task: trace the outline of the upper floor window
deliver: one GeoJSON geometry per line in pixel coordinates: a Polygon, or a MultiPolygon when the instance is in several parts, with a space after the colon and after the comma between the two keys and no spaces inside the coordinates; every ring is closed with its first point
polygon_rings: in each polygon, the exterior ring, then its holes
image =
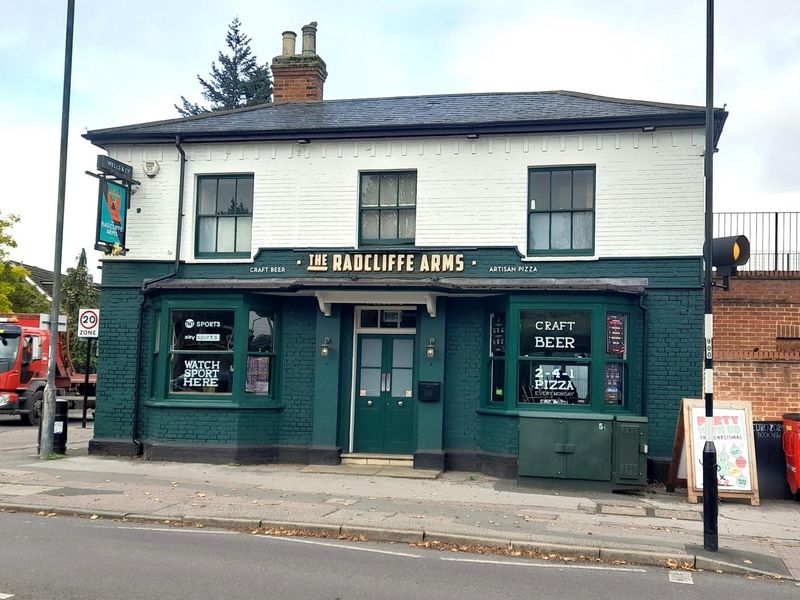
{"type": "Polygon", "coordinates": [[[534,168],[529,170],[528,254],[592,254],[594,244],[595,167],[556,167],[554,168],[534,168]]]}
{"type": "Polygon", "coordinates": [[[359,218],[359,240],[361,244],[413,244],[415,240],[416,202],[416,171],[401,171],[399,172],[366,172],[361,174],[360,183],[359,218]]]}
{"type": "Polygon", "coordinates": [[[196,252],[198,256],[250,256],[253,206],[253,175],[226,175],[224,176],[202,176],[198,178],[196,237],[196,252]]]}

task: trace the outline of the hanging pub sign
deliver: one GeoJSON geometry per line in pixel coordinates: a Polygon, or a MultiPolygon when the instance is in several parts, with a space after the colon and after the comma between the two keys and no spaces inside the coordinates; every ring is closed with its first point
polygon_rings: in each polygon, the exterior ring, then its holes
{"type": "Polygon", "coordinates": [[[95,249],[115,254],[125,254],[125,247],[126,220],[129,192],[129,187],[101,178],[99,185],[97,228],[95,249]]]}

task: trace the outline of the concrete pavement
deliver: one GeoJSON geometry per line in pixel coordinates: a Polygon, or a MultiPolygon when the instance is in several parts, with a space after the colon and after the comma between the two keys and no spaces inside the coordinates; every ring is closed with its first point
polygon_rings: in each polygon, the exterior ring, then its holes
{"type": "Polygon", "coordinates": [[[68,450],[64,458],[46,461],[36,459],[36,430],[0,418],[0,510],[161,522],[177,525],[208,526],[424,544],[433,547],[506,552],[690,568],[800,579],[800,503],[765,499],[759,507],[725,500],[720,508],[719,530],[720,552],[704,552],[701,506],[686,503],[685,492],[667,493],[658,485],[632,495],[520,487],[515,482],[473,473],[447,472],[434,479],[409,479],[378,474],[351,467],[323,473],[297,465],[242,466],[160,462],[88,456],[86,449],[93,430],[80,428],[80,420],[70,420],[68,450]]]}

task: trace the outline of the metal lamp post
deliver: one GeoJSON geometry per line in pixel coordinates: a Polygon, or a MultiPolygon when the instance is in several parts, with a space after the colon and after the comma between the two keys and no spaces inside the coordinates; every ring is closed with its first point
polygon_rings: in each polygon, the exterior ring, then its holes
{"type": "Polygon", "coordinates": [[[705,428],[706,441],[703,450],[703,502],[704,548],[709,551],[718,551],[718,483],[716,470],[717,456],[713,438],[713,351],[712,270],[713,208],[713,156],[715,151],[713,93],[714,0],[707,0],[706,116],[705,121],[705,197],[704,294],[705,316],[704,322],[705,336],[704,370],[705,428]]]}
{"type": "Polygon", "coordinates": [[[61,261],[62,255],[66,175],[69,120],[74,14],[75,0],[68,0],[67,5],[66,40],[62,104],[62,113],[57,211],[54,261],[52,303],[50,314],[50,326],[51,330],[48,359],[47,380],[44,392],[41,425],[41,439],[39,449],[39,458],[45,460],[49,458],[53,448],[53,435],[55,416],[56,393],[55,378],[57,348],[58,324],[61,290],[61,261]]]}

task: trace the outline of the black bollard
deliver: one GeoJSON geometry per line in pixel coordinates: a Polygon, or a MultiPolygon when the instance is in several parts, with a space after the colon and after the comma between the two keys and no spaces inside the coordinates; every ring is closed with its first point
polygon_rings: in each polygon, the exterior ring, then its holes
{"type": "Polygon", "coordinates": [[[66,454],[69,400],[57,398],[55,412],[53,436],[53,445],[52,452],[58,454],[66,454]]]}

